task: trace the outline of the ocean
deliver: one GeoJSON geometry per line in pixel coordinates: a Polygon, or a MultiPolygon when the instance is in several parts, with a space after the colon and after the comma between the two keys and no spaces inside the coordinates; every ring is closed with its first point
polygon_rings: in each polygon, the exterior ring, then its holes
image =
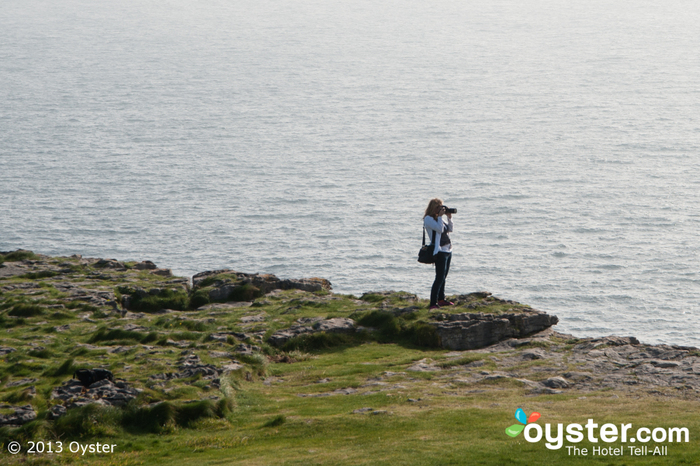
{"type": "Polygon", "coordinates": [[[453,259],[446,290],[449,295],[485,290],[559,316],[558,331],[581,336],[635,336],[644,342],[700,346],[699,212],[700,198],[700,59],[696,51],[700,29],[700,3],[691,1],[425,1],[259,0],[77,1],[5,0],[0,11],[0,250],[29,249],[42,254],[151,260],[181,276],[222,268],[294,278],[317,276],[329,279],[337,293],[361,294],[373,290],[404,290],[428,298],[434,270],[417,262],[424,208],[433,196],[456,208],[453,259]]]}

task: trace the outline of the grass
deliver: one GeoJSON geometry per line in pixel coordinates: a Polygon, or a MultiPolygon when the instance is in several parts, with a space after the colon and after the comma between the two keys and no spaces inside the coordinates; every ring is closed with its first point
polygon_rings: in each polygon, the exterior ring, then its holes
{"type": "Polygon", "coordinates": [[[41,315],[45,313],[45,308],[41,306],[34,304],[17,304],[7,313],[9,316],[18,317],[33,317],[41,315]]]}
{"type": "Polygon", "coordinates": [[[132,301],[129,307],[135,311],[156,312],[165,309],[184,310],[189,308],[189,298],[185,292],[181,291],[164,290],[157,295],[149,295],[145,297],[141,297],[138,295],[132,295],[132,301]]]}
{"type": "MultiPolygon", "coordinates": [[[[116,313],[110,307],[84,304],[57,292],[55,277],[34,288],[7,291],[0,295],[0,346],[17,349],[0,358],[0,401],[16,405],[32,404],[39,416],[19,429],[0,428],[0,443],[34,440],[116,444],[115,454],[1,455],[3,464],[84,464],[107,465],[137,464],[220,465],[336,464],[419,465],[698,464],[700,448],[694,438],[700,430],[697,394],[669,387],[652,394],[644,389],[581,391],[572,388],[559,395],[533,395],[528,386],[508,378],[477,382],[526,346],[499,354],[476,351],[452,352],[435,347],[426,301],[414,301],[408,294],[368,294],[359,305],[355,297],[288,290],[256,300],[255,308],[243,307],[222,311],[196,310],[194,297],[205,289],[142,296],[143,315],[116,313]],[[670,444],[668,457],[606,456],[569,456],[565,449],[556,450],[505,435],[505,428],[515,423],[515,409],[542,413],[539,425],[595,422],[655,427],[689,427],[692,443],[670,444]],[[143,391],[137,399],[121,408],[86,407],[72,410],[57,421],[48,420],[47,411],[58,401],[51,398],[52,389],[70,379],[76,368],[108,367],[116,377],[143,391]],[[350,334],[313,334],[291,340],[282,348],[274,348],[259,340],[252,332],[265,329],[267,336],[306,317],[350,317],[372,330],[350,334]],[[220,367],[235,361],[243,367],[219,376],[220,388],[201,375],[185,379],[150,379],[149,375],[177,372],[182,357],[194,353],[205,363],[220,367]],[[150,312],[172,307],[167,300],[175,299],[188,311],[154,316],[150,312]],[[246,356],[234,352],[242,340],[263,350],[246,356]],[[411,367],[422,360],[433,361],[433,372],[412,372],[411,367]],[[225,341],[207,339],[208,334],[237,331],[225,341]],[[71,321],[68,330],[47,332],[57,326],[57,319],[71,321]],[[265,322],[243,323],[241,318],[261,313],[265,322]],[[361,407],[385,414],[352,414],[361,407]],[[396,315],[407,306],[417,306],[412,312],[396,315]],[[58,311],[46,306],[64,304],[58,311]],[[21,379],[37,379],[10,386],[21,379]]],[[[134,270],[120,272],[100,271],[99,278],[87,278],[93,271],[87,266],[70,278],[74,283],[91,282],[97,290],[138,296],[135,287],[167,289],[167,280],[134,270]]],[[[544,360],[515,363],[518,378],[538,380],[569,369],[544,360]]],[[[562,360],[580,340],[555,337],[529,344],[561,355],[562,360]]],[[[474,311],[500,313],[504,304],[494,301],[474,311]]],[[[4,283],[23,284],[35,279],[15,278],[4,283]]],[[[583,441],[578,447],[602,446],[583,441]]],[[[467,311],[456,305],[453,312],[467,311]]]]}
{"type": "Polygon", "coordinates": [[[38,260],[39,256],[30,251],[22,250],[19,250],[5,254],[0,254],[0,264],[4,262],[16,262],[26,260],[38,260]]]}
{"type": "Polygon", "coordinates": [[[127,344],[132,343],[143,343],[145,344],[157,341],[160,338],[156,332],[151,332],[147,334],[136,331],[130,331],[119,329],[114,329],[100,328],[88,341],[88,343],[107,342],[122,342],[127,344]]]}

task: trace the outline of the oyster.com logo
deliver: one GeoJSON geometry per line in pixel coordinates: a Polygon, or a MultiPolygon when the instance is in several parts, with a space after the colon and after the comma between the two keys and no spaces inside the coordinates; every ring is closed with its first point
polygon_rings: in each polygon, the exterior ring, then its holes
{"type": "Polygon", "coordinates": [[[507,435],[514,438],[520,434],[525,428],[527,424],[533,423],[537,421],[541,416],[541,414],[537,412],[533,412],[528,418],[522,408],[518,408],[515,413],[515,419],[521,423],[519,424],[514,424],[506,428],[505,431],[507,435]]]}

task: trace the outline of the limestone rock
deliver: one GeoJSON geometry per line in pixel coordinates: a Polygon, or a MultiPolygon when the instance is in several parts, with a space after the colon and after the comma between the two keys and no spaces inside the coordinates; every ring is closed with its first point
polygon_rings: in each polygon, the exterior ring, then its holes
{"type": "Polygon", "coordinates": [[[49,420],[54,420],[59,418],[67,413],[67,410],[65,406],[61,405],[53,405],[49,410],[48,416],[47,416],[49,420]]]}
{"type": "Polygon", "coordinates": [[[7,388],[15,387],[17,386],[36,383],[39,380],[35,378],[27,378],[12,382],[8,382],[6,385],[7,388]]]}
{"type": "Polygon", "coordinates": [[[154,270],[158,268],[154,262],[147,260],[136,264],[134,268],[138,270],[154,270]]]}
{"type": "Polygon", "coordinates": [[[128,383],[121,381],[113,382],[106,379],[94,383],[85,389],[79,380],[71,379],[60,386],[53,389],[50,398],[64,402],[66,409],[83,406],[94,403],[107,406],[122,406],[134,399],[138,396],[141,390],[129,387],[128,383]]]}
{"type": "Polygon", "coordinates": [[[339,317],[330,319],[318,321],[310,325],[301,324],[293,326],[287,329],[279,330],[269,337],[267,341],[274,346],[279,347],[292,338],[307,334],[311,334],[320,332],[335,333],[351,333],[355,332],[355,323],[352,319],[339,317]]]}
{"type": "Polygon", "coordinates": [[[187,349],[181,353],[183,356],[178,362],[178,367],[181,372],[173,373],[162,373],[149,376],[150,379],[164,381],[181,378],[188,378],[200,374],[202,379],[211,380],[214,387],[219,388],[219,375],[227,370],[234,370],[240,368],[238,364],[234,361],[236,367],[229,369],[222,369],[210,364],[203,364],[198,356],[187,349]]]}
{"type": "Polygon", "coordinates": [[[0,409],[13,409],[14,413],[10,414],[0,415],[0,427],[18,427],[36,419],[37,415],[32,406],[28,405],[17,407],[6,405],[0,405],[0,409]]]}
{"type": "Polygon", "coordinates": [[[558,321],[558,317],[537,311],[497,315],[478,313],[467,313],[447,315],[448,321],[433,323],[439,336],[442,347],[454,350],[467,350],[480,348],[494,344],[509,338],[520,338],[555,325],[558,321]]]}
{"type": "Polygon", "coordinates": [[[261,348],[258,346],[246,344],[239,344],[235,349],[234,351],[239,354],[250,355],[251,355],[256,352],[260,352],[261,348]]]}
{"type": "Polygon", "coordinates": [[[434,365],[433,361],[427,358],[425,358],[419,361],[418,361],[410,367],[405,370],[415,372],[431,372],[438,371],[441,369],[435,365],[434,365]]]}
{"type": "Polygon", "coordinates": [[[555,389],[565,389],[570,387],[570,384],[564,378],[560,377],[553,377],[549,378],[542,382],[543,386],[555,389]]]}
{"type": "Polygon", "coordinates": [[[534,348],[534,349],[525,350],[522,354],[522,358],[526,360],[535,360],[542,359],[545,357],[545,353],[542,349],[538,348],[534,348]]]}
{"type": "Polygon", "coordinates": [[[92,265],[96,268],[107,269],[112,269],[116,271],[127,271],[126,267],[124,263],[113,259],[100,259],[92,265]]]}
{"type": "Polygon", "coordinates": [[[272,274],[248,274],[226,269],[199,273],[193,276],[193,285],[195,289],[199,287],[205,279],[223,274],[236,278],[227,278],[215,281],[213,285],[213,289],[209,291],[209,298],[214,301],[223,300],[227,300],[233,290],[245,284],[250,284],[259,289],[262,295],[278,289],[282,290],[295,289],[312,292],[331,289],[331,284],[328,280],[320,278],[286,279],[280,279],[272,274]]]}

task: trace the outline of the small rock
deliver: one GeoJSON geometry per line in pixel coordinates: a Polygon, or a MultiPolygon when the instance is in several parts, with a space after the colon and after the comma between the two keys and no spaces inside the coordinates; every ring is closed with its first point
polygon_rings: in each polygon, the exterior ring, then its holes
{"type": "Polygon", "coordinates": [[[266,314],[262,313],[264,314],[260,314],[252,316],[245,316],[240,319],[241,323],[263,322],[265,319],[266,314]]]}
{"type": "Polygon", "coordinates": [[[534,360],[543,359],[545,356],[544,350],[537,348],[534,349],[526,350],[522,352],[522,358],[526,360],[534,360]]]}
{"type": "Polygon", "coordinates": [[[425,358],[415,363],[415,364],[410,367],[406,369],[407,371],[418,372],[430,372],[442,370],[433,364],[432,360],[425,358]]]}
{"type": "Polygon", "coordinates": [[[6,387],[9,388],[22,385],[31,384],[37,382],[38,379],[34,378],[26,378],[16,381],[7,383],[6,387]]]}
{"type": "Polygon", "coordinates": [[[564,388],[569,388],[570,384],[564,378],[560,377],[553,377],[541,382],[544,386],[555,389],[564,388]]]}
{"type": "Polygon", "coordinates": [[[54,420],[59,418],[67,413],[67,408],[61,405],[55,405],[49,409],[48,418],[50,420],[54,420]]]}
{"type": "Polygon", "coordinates": [[[563,392],[562,390],[558,390],[547,387],[541,387],[533,390],[529,393],[536,394],[562,394],[563,392]]]}
{"type": "Polygon", "coordinates": [[[651,364],[658,368],[675,368],[681,365],[677,362],[673,361],[657,361],[653,360],[655,361],[651,361],[651,364]]]}
{"type": "Polygon", "coordinates": [[[367,407],[363,408],[356,409],[351,413],[356,414],[363,414],[372,412],[374,409],[370,407],[367,407]]]}

